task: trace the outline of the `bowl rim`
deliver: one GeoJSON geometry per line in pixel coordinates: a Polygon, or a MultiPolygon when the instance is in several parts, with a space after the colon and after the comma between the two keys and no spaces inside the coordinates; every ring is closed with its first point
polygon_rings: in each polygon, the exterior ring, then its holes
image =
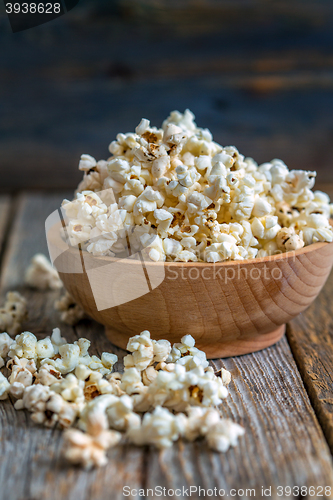
{"type": "MultiPolygon", "coordinates": [[[[275,255],[258,258],[225,261],[212,263],[208,262],[179,262],[171,261],[145,262],[145,265],[159,266],[163,265],[169,267],[173,266],[182,267],[200,266],[201,267],[206,266],[211,267],[216,266],[221,267],[259,264],[278,261],[285,260],[307,254],[320,249],[328,245],[333,245],[333,242],[316,242],[294,251],[284,252],[275,255]]],[[[59,249],[64,249],[64,252],[68,250],[73,253],[77,253],[78,251],[82,254],[84,252],[88,254],[92,258],[103,261],[112,262],[120,261],[111,256],[94,256],[78,247],[69,247],[60,234],[61,222],[57,222],[47,231],[47,238],[51,243],[59,249]]],[[[138,264],[142,265],[141,259],[133,259],[127,258],[127,264],[138,264]]],[[[330,223],[333,227],[333,219],[330,219],[330,223]]]]}

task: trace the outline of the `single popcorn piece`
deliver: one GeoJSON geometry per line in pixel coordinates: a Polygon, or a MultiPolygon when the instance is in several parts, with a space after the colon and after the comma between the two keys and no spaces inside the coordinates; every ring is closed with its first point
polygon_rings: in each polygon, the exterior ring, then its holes
{"type": "Polygon", "coordinates": [[[54,290],[59,289],[63,286],[62,282],[59,277],[58,272],[53,267],[47,258],[42,254],[36,254],[31,260],[30,264],[26,271],[25,278],[25,283],[33,288],[36,288],[40,290],[45,290],[49,289],[54,290]]]}
{"type": "Polygon", "coordinates": [[[226,452],[231,445],[233,447],[237,445],[238,441],[238,437],[243,436],[245,432],[244,428],[228,419],[222,419],[210,427],[209,427],[208,431],[205,436],[209,447],[216,451],[221,452],[226,452]]]}
{"type": "Polygon", "coordinates": [[[223,368],[222,368],[216,372],[215,373],[216,376],[221,377],[222,381],[224,385],[229,385],[229,384],[231,381],[231,373],[227,370],[223,368]]]}
{"type": "Polygon", "coordinates": [[[66,344],[67,342],[66,338],[65,338],[61,336],[61,332],[59,328],[54,328],[51,335],[50,339],[53,346],[54,351],[56,355],[59,354],[59,347],[62,345],[66,344]]]}
{"type": "Polygon", "coordinates": [[[73,245],[80,244],[82,249],[96,256],[117,254],[125,257],[128,250],[124,237],[124,227],[130,237],[137,233],[141,235],[140,242],[147,251],[147,256],[154,262],[219,262],[266,257],[320,241],[333,242],[333,233],[329,221],[332,210],[329,197],[320,191],[313,191],[316,172],[290,170],[280,159],[258,165],[252,158],[246,158],[233,146],[223,146],[215,143],[209,130],[197,126],[193,113],[186,109],[185,112],[173,111],[160,128],[153,127],[144,117],[132,133],[119,133],[109,147],[112,156],[107,160],[98,161],[86,153],[80,157],[79,169],[85,173],[73,201],[64,200],[63,209],[66,214],[68,235],[73,245]],[[296,234],[291,237],[288,244],[277,243],[277,235],[280,229],[295,227],[296,234]],[[103,196],[105,191],[112,191],[112,196],[103,196]],[[235,225],[241,226],[241,232],[235,229],[235,225]]]}
{"type": "Polygon", "coordinates": [[[220,413],[217,409],[211,408],[204,408],[196,406],[191,408],[191,406],[186,409],[187,416],[186,427],[185,431],[184,436],[187,440],[192,441],[196,440],[198,437],[206,435],[211,427],[215,425],[220,421],[221,417],[220,413]]]}
{"type": "Polygon", "coordinates": [[[122,375],[118,372],[113,372],[113,373],[106,375],[106,379],[109,383],[111,387],[111,393],[117,396],[120,396],[125,394],[125,390],[124,392],[121,388],[122,375]]]}
{"type": "Polygon", "coordinates": [[[133,402],[135,411],[143,412],[150,410],[152,406],[149,400],[148,395],[148,387],[143,383],[141,375],[141,371],[134,367],[129,368],[125,369],[123,376],[122,374],[121,384],[120,386],[123,391],[132,397],[133,402]]]}
{"type": "Polygon", "coordinates": [[[153,363],[163,361],[169,356],[171,349],[171,344],[166,340],[155,341],[150,338],[150,332],[146,330],[135,336],[129,339],[126,349],[133,353],[124,357],[124,364],[125,368],[129,368],[134,367],[141,371],[144,370],[153,363]]]}
{"type": "Polygon", "coordinates": [[[10,389],[10,393],[17,399],[22,398],[25,388],[32,385],[34,381],[34,377],[37,370],[34,360],[22,358],[15,357],[7,363],[7,368],[11,370],[11,374],[8,380],[11,385],[10,389]]]}
{"type": "Polygon", "coordinates": [[[144,415],[140,426],[136,427],[130,427],[127,433],[127,437],[131,443],[141,446],[149,444],[153,445],[161,449],[169,447],[185,433],[186,425],[186,416],[182,414],[173,415],[168,409],[157,406],[152,413],[147,413],[144,415]]]}
{"type": "Polygon", "coordinates": [[[133,401],[131,397],[127,395],[123,395],[118,398],[107,408],[106,413],[107,414],[110,427],[119,431],[125,431],[130,428],[136,428],[140,427],[141,423],[141,419],[139,415],[133,411],[133,401]]]}
{"type": "Polygon", "coordinates": [[[175,343],[173,346],[167,361],[175,363],[184,365],[189,370],[198,366],[202,366],[204,368],[208,367],[209,364],[206,358],[206,354],[195,347],[195,342],[194,338],[190,335],[186,335],[181,338],[181,343],[175,343]]]}
{"type": "Polygon", "coordinates": [[[95,355],[91,356],[91,360],[88,365],[90,369],[98,372],[102,375],[107,375],[111,373],[114,365],[117,363],[118,359],[117,355],[116,355],[112,353],[103,352],[100,359],[96,356],[95,355]]]}
{"type": "Polygon", "coordinates": [[[143,371],[142,372],[142,380],[143,384],[147,386],[151,384],[150,383],[154,381],[158,374],[158,372],[155,368],[154,366],[150,366],[143,371]]]}
{"type": "Polygon", "coordinates": [[[89,469],[106,465],[107,462],[106,451],[117,444],[121,438],[121,434],[116,431],[112,431],[108,430],[108,425],[106,416],[103,412],[90,412],[87,422],[87,434],[77,429],[70,429],[64,432],[65,449],[64,456],[70,463],[82,465],[85,469],[89,469]]]}
{"type": "Polygon", "coordinates": [[[188,405],[209,406],[218,406],[228,395],[228,390],[220,378],[215,376],[212,370],[204,371],[203,367],[199,366],[191,370],[187,371],[185,366],[176,363],[174,369],[169,372],[165,370],[159,371],[157,376],[148,387],[148,399],[152,406],[163,406],[171,409],[175,411],[184,411],[188,405]]]}
{"type": "Polygon", "coordinates": [[[85,385],[84,381],[77,378],[74,374],[70,373],[63,378],[51,385],[50,389],[58,394],[66,401],[71,403],[75,403],[79,408],[83,408],[85,400],[84,391],[85,385]]]}
{"type": "Polygon", "coordinates": [[[17,400],[14,406],[16,410],[25,409],[33,413],[45,410],[45,403],[49,398],[51,394],[50,388],[48,386],[44,386],[40,384],[35,384],[25,388],[22,399],[17,400]]]}
{"type": "Polygon", "coordinates": [[[34,375],[36,379],[36,383],[48,386],[51,386],[59,381],[62,377],[61,373],[57,370],[51,365],[47,364],[43,364],[39,369],[34,375]]]}
{"type": "Polygon", "coordinates": [[[222,452],[237,444],[238,437],[244,434],[244,428],[222,417],[217,408],[228,395],[227,386],[231,379],[230,373],[223,368],[216,372],[209,366],[204,353],[196,349],[193,337],[185,334],[180,343],[172,345],[166,340],[154,341],[147,330],[129,340],[128,347],[132,354],[125,357],[125,373],[111,372],[118,356],[104,352],[100,358],[89,355],[90,341],[82,337],[70,345],[62,336],[59,328],[54,328],[52,335],[39,340],[30,332],[24,332],[12,340],[7,333],[0,334],[0,351],[2,358],[10,357],[6,367],[10,372],[8,379],[0,372],[0,399],[7,399],[9,394],[17,399],[14,405],[15,410],[25,409],[30,412],[32,421],[47,427],[59,426],[64,429],[75,426],[79,428],[65,430],[65,455],[70,462],[89,468],[107,463],[106,450],[120,441],[123,432],[128,441],[139,446],[152,445],[160,449],[168,448],[181,437],[191,441],[204,436],[210,448],[222,452]]]}
{"type": "Polygon", "coordinates": [[[278,249],[284,252],[293,251],[297,250],[304,247],[304,242],[300,235],[296,233],[294,227],[290,227],[288,228],[284,228],[280,230],[277,234],[276,241],[278,249]]]}
{"type": "Polygon", "coordinates": [[[60,299],[55,301],[54,307],[61,313],[60,317],[62,322],[72,326],[76,324],[85,317],[85,313],[83,309],[76,303],[71,295],[66,291],[64,295],[60,299]]]}
{"type": "Polygon", "coordinates": [[[82,382],[83,392],[85,402],[88,402],[103,394],[111,394],[118,393],[113,384],[108,380],[104,378],[102,373],[98,371],[93,371],[90,367],[83,365],[78,365],[75,371],[75,376],[82,382]]]}
{"type": "Polygon", "coordinates": [[[57,423],[62,428],[66,428],[72,426],[74,423],[78,414],[77,409],[74,405],[67,403],[59,394],[51,393],[49,397],[45,402],[44,406],[31,414],[31,418],[35,423],[43,425],[47,427],[54,427],[57,423]]]}
{"type": "Polygon", "coordinates": [[[58,355],[54,358],[46,358],[42,360],[42,364],[49,364],[54,366],[62,375],[67,374],[74,370],[79,364],[83,364],[87,365],[92,360],[88,353],[88,350],[90,346],[90,341],[86,339],[82,338],[72,344],[66,344],[60,345],[58,351],[58,355]]]}
{"type": "Polygon", "coordinates": [[[6,332],[10,335],[14,335],[17,334],[21,327],[22,322],[27,318],[27,303],[25,299],[17,292],[13,291],[7,293],[5,302],[2,308],[0,308],[0,332],[6,332]]]}

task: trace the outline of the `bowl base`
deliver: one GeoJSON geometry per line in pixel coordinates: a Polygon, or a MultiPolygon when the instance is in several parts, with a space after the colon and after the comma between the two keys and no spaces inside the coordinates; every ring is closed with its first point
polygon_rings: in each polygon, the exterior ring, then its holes
{"type": "MultiPolygon", "coordinates": [[[[268,347],[274,344],[280,340],[286,331],[286,325],[284,324],[273,331],[265,334],[259,334],[256,336],[252,336],[248,339],[242,339],[238,338],[233,341],[223,342],[210,345],[201,345],[200,340],[196,341],[196,347],[202,350],[206,353],[208,359],[222,358],[247,354],[259,351],[268,347]]],[[[123,349],[126,349],[128,339],[124,337],[124,334],[118,332],[107,326],[105,326],[105,333],[108,339],[115,345],[123,349]]]]}

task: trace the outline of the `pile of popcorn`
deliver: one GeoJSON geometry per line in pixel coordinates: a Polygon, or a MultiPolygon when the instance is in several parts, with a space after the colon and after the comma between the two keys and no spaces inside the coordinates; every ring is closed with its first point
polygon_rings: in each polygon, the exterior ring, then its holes
{"type": "Polygon", "coordinates": [[[72,245],[79,245],[94,255],[121,255],[126,251],[129,240],[132,249],[147,247],[149,258],[154,261],[198,261],[215,262],[258,258],[298,249],[319,241],[332,242],[333,234],[329,221],[332,208],[329,197],[321,191],[312,191],[315,182],[316,172],[289,169],[280,159],[259,165],[251,158],[246,158],[233,146],[224,147],[214,142],[210,130],[197,127],[192,113],[187,109],[183,114],[174,110],[159,129],[151,126],[147,119],[143,119],[133,133],[119,134],[109,147],[112,156],[107,160],[96,161],[91,155],[83,154],[78,168],[85,173],[73,201],[64,200],[62,205],[65,215],[68,236],[72,245]]]}
{"type": "Polygon", "coordinates": [[[204,436],[209,447],[222,453],[237,443],[238,437],[244,435],[244,429],[239,425],[223,418],[217,408],[228,395],[227,387],[231,378],[230,373],[222,368],[217,374],[209,365],[204,352],[197,349],[191,336],[187,335],[173,346],[166,340],[156,341],[150,338],[150,334],[147,330],[129,340],[127,350],[131,353],[124,357],[124,370],[122,374],[112,371],[117,359],[116,355],[104,352],[100,358],[89,354],[90,341],[82,338],[70,344],[62,336],[57,327],[51,335],[39,340],[31,332],[23,332],[13,339],[6,333],[0,333],[0,354],[1,366],[6,366],[7,376],[0,371],[0,400],[14,397],[16,410],[27,409],[33,421],[48,427],[59,426],[64,429],[65,455],[69,462],[79,464],[86,468],[105,465],[107,461],[106,453],[108,449],[123,440],[140,446],[150,444],[162,449],[170,446],[181,437],[190,441],[204,436]]]}

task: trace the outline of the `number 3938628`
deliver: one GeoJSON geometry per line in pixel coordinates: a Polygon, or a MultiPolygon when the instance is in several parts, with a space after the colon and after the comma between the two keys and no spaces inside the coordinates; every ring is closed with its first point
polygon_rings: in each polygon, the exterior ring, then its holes
{"type": "Polygon", "coordinates": [[[35,27],[53,20],[64,14],[76,6],[79,0],[13,0],[14,1],[5,0],[5,8],[13,33],[35,27]]]}

